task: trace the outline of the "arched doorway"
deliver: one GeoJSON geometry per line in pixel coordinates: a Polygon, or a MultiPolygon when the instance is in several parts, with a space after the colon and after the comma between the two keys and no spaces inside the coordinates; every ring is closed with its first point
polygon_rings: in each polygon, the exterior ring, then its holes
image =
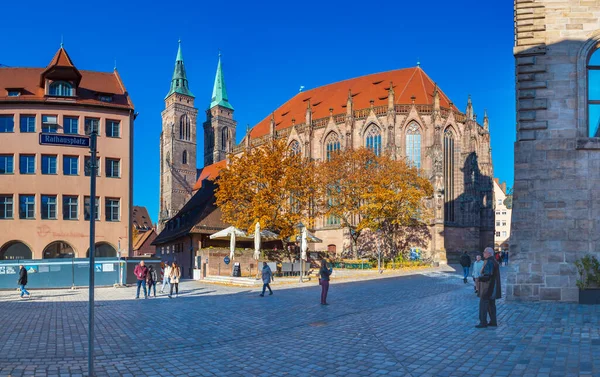
{"type": "Polygon", "coordinates": [[[74,250],[71,245],[63,241],[55,241],[46,246],[43,252],[43,259],[64,258],[74,258],[75,254],[74,250]]]}
{"type": "MultiPolygon", "coordinates": [[[[95,257],[115,257],[117,256],[117,252],[115,248],[111,245],[108,243],[104,242],[100,242],[95,244],[95,257]]],[[[89,258],[89,247],[86,253],[86,258],[89,258]]]]}
{"type": "Polygon", "coordinates": [[[22,242],[18,241],[8,241],[0,250],[0,260],[5,260],[28,259],[32,259],[32,251],[27,245],[22,242]]]}

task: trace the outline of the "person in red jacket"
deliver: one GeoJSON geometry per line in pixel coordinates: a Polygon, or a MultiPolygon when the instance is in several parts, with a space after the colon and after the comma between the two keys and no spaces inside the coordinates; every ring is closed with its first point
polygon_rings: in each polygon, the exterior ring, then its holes
{"type": "Polygon", "coordinates": [[[145,265],[145,261],[142,261],[135,267],[134,272],[135,276],[136,274],[137,280],[137,293],[135,298],[139,300],[140,291],[140,287],[143,286],[143,288],[145,299],[147,299],[147,295],[146,282],[148,274],[148,269],[145,265]]]}

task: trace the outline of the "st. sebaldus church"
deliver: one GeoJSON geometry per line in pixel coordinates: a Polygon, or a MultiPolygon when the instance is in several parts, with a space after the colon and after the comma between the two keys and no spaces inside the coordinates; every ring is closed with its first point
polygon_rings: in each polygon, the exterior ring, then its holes
{"type": "MultiPolygon", "coordinates": [[[[429,226],[430,236],[426,245],[418,245],[436,260],[454,259],[462,250],[475,251],[494,244],[493,171],[491,156],[489,124],[487,113],[483,118],[483,125],[478,124],[470,97],[463,114],[420,66],[367,75],[299,92],[253,127],[248,129],[241,142],[236,144],[236,124],[233,107],[228,98],[220,55],[210,103],[206,110],[203,124],[204,140],[204,168],[197,169],[197,141],[198,110],[195,106],[195,97],[190,90],[180,44],[170,89],[165,99],[160,140],[160,192],[159,235],[155,242],[158,254],[168,259],[172,255],[191,269],[200,250],[210,243],[208,236],[229,225],[222,222],[219,209],[214,206],[214,179],[225,165],[228,154],[239,155],[249,148],[258,147],[273,138],[286,140],[291,150],[316,160],[323,160],[331,151],[366,146],[378,154],[388,151],[396,158],[405,158],[420,169],[422,174],[430,178],[434,188],[434,197],[431,202],[434,217],[429,226]]],[[[349,247],[349,234],[332,218],[317,219],[315,229],[310,230],[324,242],[313,249],[339,253],[349,247]]]]}

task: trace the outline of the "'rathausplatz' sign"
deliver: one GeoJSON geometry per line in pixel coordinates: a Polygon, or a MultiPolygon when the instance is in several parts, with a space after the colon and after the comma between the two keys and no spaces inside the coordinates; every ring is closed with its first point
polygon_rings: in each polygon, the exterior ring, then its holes
{"type": "Polygon", "coordinates": [[[40,133],[39,144],[42,145],[58,145],[62,146],[83,147],[90,147],[90,138],[86,136],[50,134],[46,133],[40,133]]]}

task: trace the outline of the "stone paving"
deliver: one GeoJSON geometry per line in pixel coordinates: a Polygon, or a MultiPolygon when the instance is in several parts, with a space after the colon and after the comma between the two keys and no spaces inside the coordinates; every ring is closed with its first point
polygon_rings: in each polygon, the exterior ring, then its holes
{"type": "MultiPolygon", "coordinates": [[[[478,301],[470,285],[464,285],[459,274],[453,272],[429,271],[407,276],[349,283],[331,282],[329,306],[319,306],[319,286],[279,287],[273,296],[259,297],[256,289],[226,287],[190,282],[182,283],[179,298],[170,300],[163,294],[159,298],[133,300],[134,288],[102,288],[96,290],[96,374],[103,376],[600,376],[600,307],[558,303],[498,303],[499,328],[475,329],[478,301]]],[[[34,291],[32,300],[20,300],[16,292],[0,291],[0,376],[83,376],[87,374],[87,289],[74,291],[62,290],[34,291]]]]}

